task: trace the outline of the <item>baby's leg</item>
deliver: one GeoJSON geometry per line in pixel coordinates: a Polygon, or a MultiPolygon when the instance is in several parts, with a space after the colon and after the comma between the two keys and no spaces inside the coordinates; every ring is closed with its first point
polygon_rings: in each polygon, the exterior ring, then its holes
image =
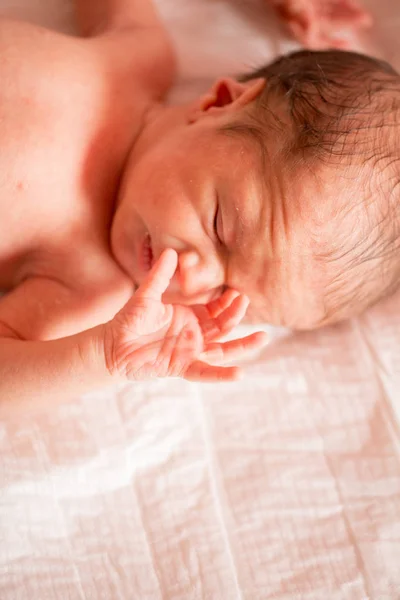
{"type": "Polygon", "coordinates": [[[330,47],[347,47],[346,41],[335,36],[336,32],[345,29],[355,29],[369,26],[372,21],[370,14],[365,10],[357,0],[266,0],[274,7],[280,16],[287,24],[293,35],[305,46],[314,49],[322,49],[330,47]]]}

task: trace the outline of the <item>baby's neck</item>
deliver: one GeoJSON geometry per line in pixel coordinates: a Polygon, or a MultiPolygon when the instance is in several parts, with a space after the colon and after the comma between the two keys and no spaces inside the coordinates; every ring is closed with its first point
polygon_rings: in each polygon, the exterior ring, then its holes
{"type": "Polygon", "coordinates": [[[187,115],[190,108],[190,104],[185,104],[170,106],[159,103],[153,105],[147,110],[143,120],[143,125],[132,145],[130,151],[130,156],[141,156],[156,144],[158,144],[161,138],[166,136],[171,132],[184,125],[187,121],[187,115]]]}

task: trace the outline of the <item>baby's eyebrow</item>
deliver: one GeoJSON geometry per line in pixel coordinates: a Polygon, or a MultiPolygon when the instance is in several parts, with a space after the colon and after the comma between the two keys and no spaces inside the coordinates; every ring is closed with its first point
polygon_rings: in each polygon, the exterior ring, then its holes
{"type": "Polygon", "coordinates": [[[256,166],[256,176],[263,186],[267,186],[268,182],[267,176],[268,170],[267,166],[270,162],[268,151],[265,142],[265,133],[260,128],[253,124],[237,122],[238,123],[232,123],[225,126],[221,129],[221,132],[230,135],[235,136],[249,140],[255,145],[258,151],[259,159],[256,166]]]}
{"type": "MultiPolygon", "coordinates": [[[[229,124],[220,129],[222,133],[242,139],[250,140],[253,147],[256,146],[257,158],[252,176],[258,187],[265,191],[269,189],[268,180],[268,166],[270,162],[267,148],[265,142],[265,135],[260,128],[253,124],[237,122],[229,124]]],[[[258,213],[258,217],[252,222],[250,228],[243,217],[239,208],[235,206],[236,212],[233,218],[234,223],[233,232],[233,243],[236,247],[233,249],[238,250],[237,245],[238,241],[242,243],[245,242],[245,238],[252,239],[256,233],[258,229],[259,218],[261,217],[261,212],[258,213]]],[[[240,252],[244,257],[246,253],[240,252]]],[[[260,206],[260,212],[263,207],[260,206]]]]}
{"type": "Polygon", "coordinates": [[[259,234],[260,223],[263,200],[259,195],[260,185],[253,185],[248,191],[248,199],[242,199],[241,207],[234,203],[231,204],[230,213],[233,213],[232,222],[232,240],[228,247],[232,253],[238,255],[246,261],[251,259],[248,249],[254,247],[254,242],[259,234]]]}

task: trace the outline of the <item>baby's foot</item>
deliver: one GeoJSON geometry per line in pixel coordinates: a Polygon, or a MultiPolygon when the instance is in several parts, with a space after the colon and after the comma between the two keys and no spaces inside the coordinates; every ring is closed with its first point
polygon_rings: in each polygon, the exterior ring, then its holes
{"type": "Polygon", "coordinates": [[[336,36],[336,32],[344,29],[351,30],[370,26],[372,22],[371,16],[360,4],[357,0],[268,0],[277,11],[280,16],[287,24],[294,37],[307,47],[313,49],[322,49],[330,47],[343,48],[348,46],[347,41],[336,36]]]}

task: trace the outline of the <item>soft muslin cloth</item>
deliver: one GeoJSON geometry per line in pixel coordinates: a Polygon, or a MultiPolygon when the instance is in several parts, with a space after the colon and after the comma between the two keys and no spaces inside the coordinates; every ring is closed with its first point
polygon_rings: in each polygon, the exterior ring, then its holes
{"type": "MultiPolygon", "coordinates": [[[[0,599],[10,600],[400,600],[400,295],[380,304],[358,320],[314,333],[276,336],[261,356],[246,365],[246,379],[233,385],[197,385],[178,380],[159,381],[122,386],[106,393],[100,392],[47,411],[25,422],[0,424],[0,599]]],[[[244,71],[295,47],[276,20],[256,2],[213,0],[158,0],[158,4],[178,47],[182,78],[172,97],[177,98],[203,88],[211,76],[244,71]]],[[[399,0],[369,2],[377,20],[375,36],[358,42],[399,65],[398,35],[400,24],[399,0]]],[[[70,31],[71,6],[65,0],[0,0],[2,12],[70,31]]]]}

